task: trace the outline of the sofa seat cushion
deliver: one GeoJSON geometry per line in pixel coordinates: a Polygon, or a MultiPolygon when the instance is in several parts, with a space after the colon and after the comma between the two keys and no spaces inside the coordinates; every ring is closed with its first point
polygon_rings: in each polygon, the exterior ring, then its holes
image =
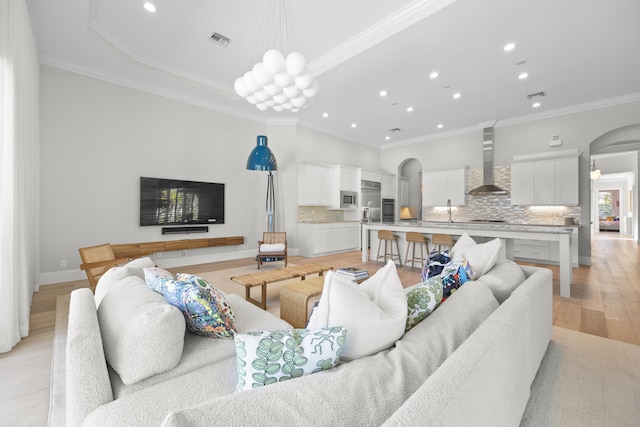
{"type": "Polygon", "coordinates": [[[394,342],[402,336],[405,330],[407,313],[407,301],[405,292],[393,262],[389,261],[386,265],[361,284],[345,279],[331,271],[327,272],[321,298],[308,323],[307,328],[316,329],[341,326],[347,328],[347,341],[343,349],[342,356],[347,359],[353,359],[370,355],[392,346],[394,342]]]}
{"type": "Polygon", "coordinates": [[[446,359],[452,353],[498,308],[498,304],[490,290],[482,284],[470,282],[453,294],[450,299],[423,321],[408,332],[391,349],[337,366],[332,370],[300,378],[225,396],[169,414],[163,423],[164,427],[192,425],[205,425],[202,420],[215,420],[218,425],[253,425],[258,419],[267,420],[269,425],[358,425],[367,426],[380,425],[394,413],[446,359]]]}
{"type": "Polygon", "coordinates": [[[478,279],[478,281],[485,283],[494,294],[499,303],[502,304],[511,294],[526,278],[522,269],[515,262],[505,259],[495,264],[495,266],[487,273],[478,279]]]}
{"type": "Polygon", "coordinates": [[[115,283],[103,298],[98,309],[98,316],[106,359],[109,364],[118,374],[125,384],[131,384],[161,372],[174,368],[180,360],[184,343],[185,321],[180,311],[166,303],[163,297],[148,288],[143,279],[137,276],[130,276],[115,283]]]}
{"type": "MultiPolygon", "coordinates": [[[[197,370],[209,365],[223,365],[226,360],[233,360],[234,379],[237,375],[235,371],[235,360],[236,354],[233,340],[225,339],[214,339],[197,335],[187,331],[184,337],[184,345],[181,358],[177,366],[170,370],[150,377],[131,385],[124,384],[117,374],[111,371],[111,380],[115,399],[135,393],[141,390],[197,370]]],[[[252,331],[273,330],[286,330],[292,328],[290,324],[268,312],[263,310],[236,294],[225,294],[227,302],[233,307],[236,318],[236,329],[238,333],[247,333],[252,331]]]]}

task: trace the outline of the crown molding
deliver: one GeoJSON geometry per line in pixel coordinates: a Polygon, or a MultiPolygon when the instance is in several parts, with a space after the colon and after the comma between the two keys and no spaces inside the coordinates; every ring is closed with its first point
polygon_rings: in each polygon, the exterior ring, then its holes
{"type": "Polygon", "coordinates": [[[457,0],[419,0],[413,2],[392,14],[358,34],[309,64],[309,68],[316,77],[342,63],[354,56],[370,48],[416,23],[434,14],[445,7],[455,2],[457,0]]]}

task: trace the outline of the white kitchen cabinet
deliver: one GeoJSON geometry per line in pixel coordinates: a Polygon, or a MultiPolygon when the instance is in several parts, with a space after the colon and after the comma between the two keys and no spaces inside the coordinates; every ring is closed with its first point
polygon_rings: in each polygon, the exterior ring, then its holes
{"type": "Polygon", "coordinates": [[[340,175],[335,179],[340,183],[339,191],[347,191],[360,192],[360,169],[353,167],[340,165],[340,166],[336,168],[336,172],[340,175]]]}
{"type": "Polygon", "coordinates": [[[298,243],[300,255],[311,258],[332,253],[339,253],[359,249],[360,245],[360,223],[354,222],[346,222],[342,223],[323,223],[319,224],[311,223],[298,223],[298,243]]]}
{"type": "Polygon", "coordinates": [[[534,205],[534,162],[519,162],[511,164],[511,205],[534,205]]]}
{"type": "Polygon", "coordinates": [[[422,188],[423,194],[423,206],[447,206],[449,199],[452,206],[461,206],[466,204],[465,195],[466,167],[458,169],[453,169],[437,171],[423,171],[423,184],[422,188]]]}
{"type": "Polygon", "coordinates": [[[361,169],[361,180],[364,180],[377,182],[381,182],[381,173],[379,172],[372,171],[363,169],[362,171],[361,169]]]}
{"type": "Polygon", "coordinates": [[[312,206],[334,206],[338,197],[335,192],[337,187],[336,180],[335,166],[316,163],[300,163],[298,166],[298,204],[312,206]]]}
{"type": "Polygon", "coordinates": [[[389,199],[396,199],[396,175],[381,174],[381,197],[389,199]]]}
{"type": "Polygon", "coordinates": [[[577,156],[542,159],[512,163],[511,168],[511,205],[546,205],[575,206],[579,204],[579,182],[578,169],[579,165],[577,156]]]}
{"type": "MultiPolygon", "coordinates": [[[[515,239],[514,244],[513,255],[516,260],[539,262],[545,264],[558,264],[560,259],[559,248],[559,242],[555,241],[527,240],[528,239],[515,239]]],[[[578,244],[578,228],[574,226],[571,236],[571,262],[574,267],[579,267],[578,244]]]]}

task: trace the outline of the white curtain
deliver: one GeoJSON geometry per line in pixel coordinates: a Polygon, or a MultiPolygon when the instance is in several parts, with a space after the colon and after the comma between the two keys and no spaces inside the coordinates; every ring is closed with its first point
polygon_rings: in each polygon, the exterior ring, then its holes
{"type": "Polygon", "coordinates": [[[8,351],[29,333],[29,314],[32,295],[37,286],[38,257],[39,151],[39,64],[25,0],[0,0],[0,353],[8,351]]]}

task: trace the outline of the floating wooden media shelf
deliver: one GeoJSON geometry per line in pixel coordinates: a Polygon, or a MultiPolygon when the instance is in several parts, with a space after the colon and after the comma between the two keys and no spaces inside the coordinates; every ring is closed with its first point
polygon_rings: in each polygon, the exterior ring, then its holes
{"type": "Polygon", "coordinates": [[[120,244],[112,245],[112,249],[116,258],[135,258],[147,256],[159,252],[174,251],[188,249],[195,249],[213,247],[239,245],[244,243],[244,236],[230,236],[226,237],[191,239],[186,239],[166,241],[120,244]]]}

